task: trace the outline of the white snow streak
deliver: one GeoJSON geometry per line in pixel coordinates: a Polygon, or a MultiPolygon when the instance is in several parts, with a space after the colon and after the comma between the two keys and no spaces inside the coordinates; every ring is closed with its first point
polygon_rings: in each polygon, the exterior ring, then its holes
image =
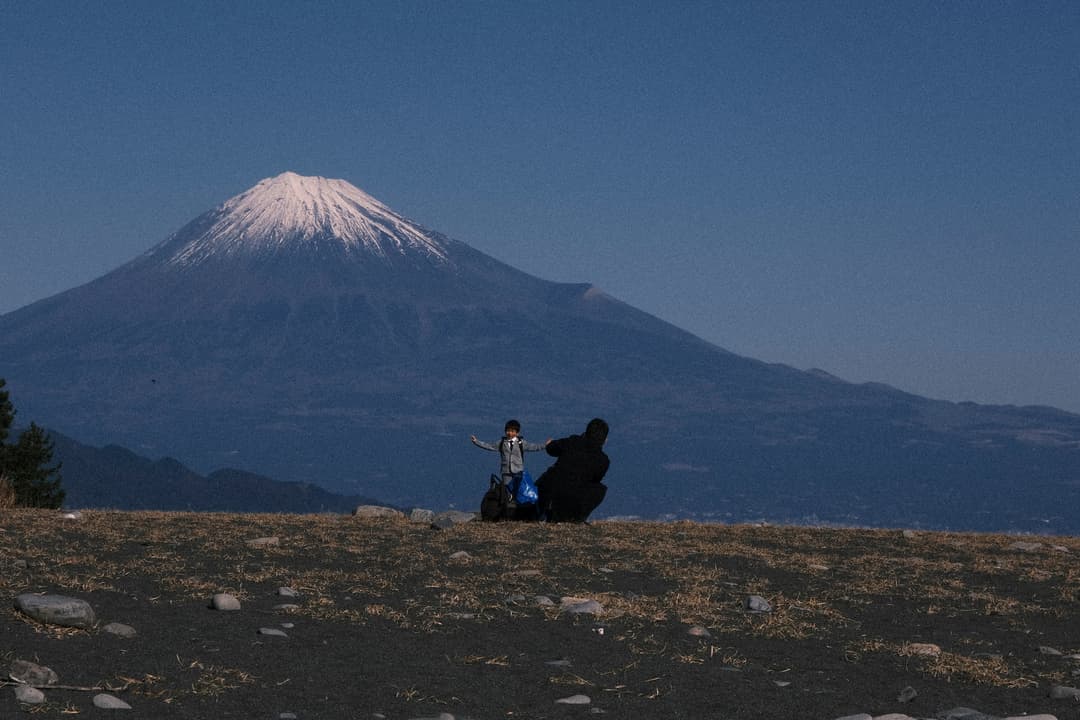
{"type": "Polygon", "coordinates": [[[219,209],[219,218],[205,233],[179,250],[169,261],[175,264],[196,264],[214,255],[252,254],[271,253],[289,246],[330,238],[341,243],[350,251],[362,250],[381,257],[414,252],[442,261],[447,261],[446,249],[420,227],[402,217],[374,198],[344,180],[300,176],[290,171],[276,177],[264,179],[247,191],[225,202],[219,209]]]}

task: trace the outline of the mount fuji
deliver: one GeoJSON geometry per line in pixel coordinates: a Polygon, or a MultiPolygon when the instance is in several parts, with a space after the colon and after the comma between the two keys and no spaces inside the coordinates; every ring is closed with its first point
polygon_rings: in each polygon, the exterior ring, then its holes
{"type": "MultiPolygon", "coordinates": [[[[543,281],[412,221],[345,181],[285,173],[261,182],[194,220],[141,256],[89,283],[0,316],[0,368],[21,416],[85,443],[124,445],[143,455],[173,457],[203,473],[228,466],[402,505],[476,507],[495,459],[472,448],[468,435],[497,438],[507,417],[517,417],[530,441],[580,431],[591,416],[604,416],[613,427],[608,447],[613,462],[604,514],[990,529],[1080,530],[1072,512],[1080,489],[1080,417],[1049,408],[984,406],[929,400],[878,384],[851,384],[819,371],[802,371],[738,356],[586,285],[543,281]]],[[[541,453],[528,458],[535,475],[549,463],[541,453]]]]}

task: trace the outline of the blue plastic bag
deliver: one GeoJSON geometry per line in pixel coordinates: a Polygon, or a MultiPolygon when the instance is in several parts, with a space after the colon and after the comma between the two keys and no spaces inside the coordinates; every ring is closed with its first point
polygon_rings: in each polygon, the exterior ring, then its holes
{"type": "Polygon", "coordinates": [[[520,475],[514,479],[512,489],[515,502],[519,505],[526,505],[535,504],[538,500],[538,491],[534,482],[528,470],[524,470],[520,475]]]}

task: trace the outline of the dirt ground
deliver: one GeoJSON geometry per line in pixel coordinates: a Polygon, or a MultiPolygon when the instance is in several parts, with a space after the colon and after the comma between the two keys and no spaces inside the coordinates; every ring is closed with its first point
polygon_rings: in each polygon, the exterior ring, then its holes
{"type": "Polygon", "coordinates": [[[360,520],[351,516],[88,512],[71,521],[54,511],[8,510],[0,514],[0,661],[5,673],[15,658],[51,667],[67,689],[47,689],[45,705],[20,705],[9,687],[0,689],[0,716],[116,716],[91,704],[102,687],[134,707],[133,717],[162,718],[367,718],[561,718],[835,718],[859,712],[930,717],[960,705],[998,716],[1050,713],[1061,719],[1080,717],[1080,704],[1048,698],[1050,686],[1079,686],[1080,652],[1080,539],[817,528],[611,522],[577,525],[471,523],[440,531],[402,519],[360,520]],[[13,608],[20,593],[54,593],[87,600],[95,610],[99,625],[90,631],[41,625],[13,608]],[[598,601],[601,614],[572,614],[558,605],[567,596],[598,601]],[[242,603],[239,612],[211,609],[214,593],[233,593],[242,603]],[[133,626],[138,635],[124,639],[101,630],[110,621],[133,626]],[[751,614],[745,604],[751,594],[767,599],[773,611],[751,614]],[[574,694],[590,698],[585,706],[555,703],[574,694]],[[935,644],[941,652],[923,655],[918,643],[935,644]],[[287,638],[259,634],[266,627],[284,630],[287,638]],[[918,693],[906,703],[897,698],[908,686],[918,693]],[[278,595],[280,586],[297,590],[296,600],[278,595]],[[250,544],[271,536],[278,544],[250,544]],[[687,632],[703,626],[708,637],[687,632]],[[541,607],[537,595],[555,602],[541,607]]]}

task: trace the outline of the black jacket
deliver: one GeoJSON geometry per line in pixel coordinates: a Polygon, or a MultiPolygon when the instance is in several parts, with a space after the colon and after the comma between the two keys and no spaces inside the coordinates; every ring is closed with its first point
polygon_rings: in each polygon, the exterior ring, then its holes
{"type": "Polygon", "coordinates": [[[540,514],[553,522],[567,521],[574,522],[583,522],[603,500],[607,487],[601,482],[609,468],[610,460],[602,449],[603,441],[584,435],[574,435],[553,441],[546,446],[547,453],[557,458],[556,462],[541,475],[537,482],[540,514]]]}
{"type": "Polygon", "coordinates": [[[607,455],[602,451],[602,446],[584,435],[573,435],[568,437],[554,440],[546,446],[547,453],[557,458],[555,464],[544,473],[543,477],[551,476],[551,482],[590,483],[600,483],[609,469],[610,461],[607,455]]]}

